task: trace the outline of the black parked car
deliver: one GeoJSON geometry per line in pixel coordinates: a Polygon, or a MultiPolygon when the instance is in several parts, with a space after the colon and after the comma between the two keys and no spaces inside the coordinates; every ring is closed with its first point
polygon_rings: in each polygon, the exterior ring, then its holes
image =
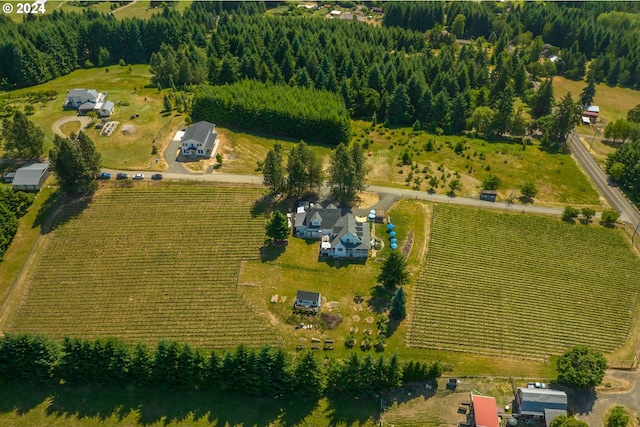
{"type": "Polygon", "coordinates": [[[116,178],[117,180],[121,180],[126,179],[129,177],[128,174],[124,173],[117,173],[116,178]]]}
{"type": "Polygon", "coordinates": [[[153,174],[151,177],[152,180],[162,180],[163,177],[162,174],[156,173],[158,174],[153,174]]]}

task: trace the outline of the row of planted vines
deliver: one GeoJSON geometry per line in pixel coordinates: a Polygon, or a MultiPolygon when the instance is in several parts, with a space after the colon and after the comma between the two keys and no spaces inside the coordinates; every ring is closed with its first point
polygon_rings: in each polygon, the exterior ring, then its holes
{"type": "Polygon", "coordinates": [[[48,243],[30,279],[29,291],[10,328],[11,332],[40,332],[57,339],[67,335],[91,338],[114,336],[130,342],[140,341],[152,344],[161,339],[179,340],[203,348],[232,348],[242,343],[252,346],[279,343],[275,333],[253,310],[236,287],[240,261],[258,259],[264,235],[264,211],[253,206],[260,193],[255,190],[234,188],[180,187],[108,190],[98,194],[85,210],[71,204],[61,212],[48,243]]]}
{"type": "Polygon", "coordinates": [[[640,282],[640,262],[631,251],[620,230],[613,230],[596,225],[568,224],[553,218],[476,210],[466,208],[441,205],[435,207],[427,264],[416,281],[413,302],[413,316],[408,334],[409,346],[528,358],[540,358],[561,353],[570,346],[582,344],[601,351],[610,351],[621,344],[627,336],[634,316],[640,282]]]}

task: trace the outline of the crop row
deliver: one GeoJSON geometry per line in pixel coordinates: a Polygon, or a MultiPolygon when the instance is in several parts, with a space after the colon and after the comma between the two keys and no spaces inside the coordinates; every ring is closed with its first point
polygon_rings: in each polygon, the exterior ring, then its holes
{"type": "Polygon", "coordinates": [[[268,321],[259,316],[236,288],[241,259],[259,259],[259,249],[263,242],[265,219],[261,210],[253,206],[259,195],[257,190],[204,188],[200,190],[190,187],[184,193],[176,189],[115,189],[98,195],[89,206],[70,206],[61,213],[47,246],[31,274],[29,291],[10,328],[15,331],[43,332],[54,337],[69,335],[92,337],[115,335],[127,340],[155,343],[159,338],[169,338],[213,348],[235,347],[239,343],[254,345],[277,342],[278,338],[268,321]]]}
{"type": "Polygon", "coordinates": [[[635,305],[639,288],[640,264],[619,232],[599,227],[575,227],[553,219],[513,214],[505,214],[448,206],[437,206],[434,211],[426,266],[417,279],[412,304],[414,310],[408,335],[409,345],[420,347],[533,357],[560,353],[570,345],[581,343],[608,352],[625,341],[635,314],[635,305]]]}

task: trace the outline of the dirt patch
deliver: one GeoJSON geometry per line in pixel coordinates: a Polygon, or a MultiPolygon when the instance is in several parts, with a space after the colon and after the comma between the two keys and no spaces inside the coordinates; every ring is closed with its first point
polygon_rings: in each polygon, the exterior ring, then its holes
{"type": "Polygon", "coordinates": [[[408,258],[412,248],[414,240],[414,234],[413,230],[409,230],[406,241],[405,242],[402,249],[402,252],[405,258],[408,258]]]}
{"type": "Polygon", "coordinates": [[[337,301],[330,301],[323,305],[324,309],[329,310],[333,310],[337,308],[339,304],[337,301]]]}
{"type": "Polygon", "coordinates": [[[361,319],[359,315],[354,315],[352,318],[354,322],[359,322],[361,319]]]}
{"type": "Polygon", "coordinates": [[[123,126],[121,130],[122,134],[127,135],[135,134],[137,131],[138,130],[136,126],[132,124],[127,124],[123,126]]]}
{"type": "Polygon", "coordinates": [[[354,310],[357,311],[362,311],[364,308],[362,304],[355,304],[353,307],[354,310]]]}
{"type": "Polygon", "coordinates": [[[605,376],[602,382],[603,383],[595,388],[598,393],[614,393],[625,392],[631,390],[632,385],[628,380],[622,379],[605,376]]]}
{"type": "Polygon", "coordinates": [[[359,200],[355,208],[367,208],[372,206],[378,202],[379,200],[379,195],[375,193],[363,192],[359,194],[358,195],[359,200]]]}
{"type": "Polygon", "coordinates": [[[321,316],[322,322],[323,320],[327,327],[327,329],[331,330],[335,328],[342,322],[343,318],[342,314],[338,313],[322,313],[321,316]]]}
{"type": "Polygon", "coordinates": [[[371,323],[370,324],[374,322],[374,317],[372,316],[370,316],[365,319],[366,324],[367,323],[371,323]]]}

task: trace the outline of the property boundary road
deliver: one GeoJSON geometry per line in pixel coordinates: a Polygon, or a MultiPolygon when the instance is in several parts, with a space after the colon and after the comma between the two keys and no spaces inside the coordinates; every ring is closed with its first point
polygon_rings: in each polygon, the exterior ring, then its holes
{"type": "Polygon", "coordinates": [[[576,159],[581,165],[599,190],[611,205],[615,209],[621,214],[620,220],[630,223],[635,229],[640,223],[640,214],[631,202],[623,195],[619,188],[611,186],[609,179],[602,169],[589,153],[579,139],[580,135],[573,133],[569,138],[569,146],[571,151],[576,159]]]}

